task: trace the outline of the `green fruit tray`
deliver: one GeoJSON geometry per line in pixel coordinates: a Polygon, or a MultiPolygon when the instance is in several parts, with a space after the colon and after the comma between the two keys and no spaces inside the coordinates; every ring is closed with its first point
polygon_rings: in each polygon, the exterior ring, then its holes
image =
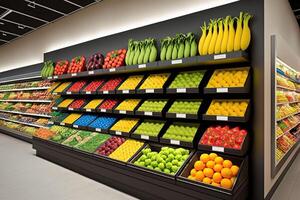
{"type": "Polygon", "coordinates": [[[133,138],[141,140],[151,141],[155,142],[159,142],[159,139],[162,134],[166,131],[166,129],[168,126],[166,121],[154,120],[145,120],[141,121],[138,125],[139,126],[136,126],[134,130],[131,134],[130,137],[133,138]],[[159,132],[157,136],[151,136],[143,134],[136,134],[135,132],[138,128],[143,122],[152,122],[154,123],[163,122],[164,124],[162,128],[159,132]]]}
{"type": "Polygon", "coordinates": [[[142,116],[150,116],[159,117],[163,117],[163,114],[166,113],[167,108],[168,109],[170,102],[169,100],[168,102],[168,99],[148,99],[144,100],[140,106],[146,101],[164,100],[167,100],[167,103],[166,103],[161,112],[144,111],[140,111],[137,109],[135,113],[135,115],[142,116]]]}
{"type": "Polygon", "coordinates": [[[225,70],[229,70],[248,69],[249,70],[247,78],[245,82],[244,87],[233,87],[215,88],[210,88],[204,87],[203,92],[205,94],[220,94],[225,93],[238,94],[249,93],[251,84],[251,76],[250,67],[244,67],[242,68],[237,68],[227,69],[225,70]]]}
{"type": "Polygon", "coordinates": [[[201,100],[201,103],[198,110],[196,114],[184,113],[185,112],[180,113],[176,113],[168,112],[167,110],[166,114],[166,118],[181,119],[197,119],[201,118],[201,114],[200,113],[202,112],[203,106],[203,100],[199,99],[176,99],[170,104],[172,105],[168,108],[170,109],[175,101],[186,101],[188,100],[190,102],[199,102],[197,101],[201,100]]]}
{"type": "Polygon", "coordinates": [[[236,180],[233,185],[232,189],[226,189],[221,187],[217,187],[200,182],[188,179],[187,177],[190,175],[190,171],[194,168],[194,163],[198,160],[199,160],[201,154],[207,152],[199,151],[195,152],[195,153],[176,178],[176,184],[177,184],[188,189],[191,189],[197,192],[201,192],[210,193],[213,195],[218,195],[223,199],[230,199],[233,195],[234,194],[238,192],[238,189],[242,186],[240,185],[246,184],[246,183],[248,179],[248,157],[242,158],[238,157],[230,156],[223,154],[218,153],[219,156],[223,157],[224,160],[227,159],[231,161],[235,165],[239,166],[239,172],[238,172],[236,180]]]}
{"type": "MultiPolygon", "coordinates": [[[[136,93],[139,94],[163,94],[165,90],[167,85],[169,85],[171,80],[172,80],[173,75],[170,73],[169,72],[168,76],[167,80],[166,80],[161,88],[154,88],[150,89],[152,88],[146,89],[136,89],[136,93]]],[[[142,83],[149,77],[147,75],[142,83]]]]}
{"type": "MultiPolygon", "coordinates": [[[[129,132],[120,131],[116,130],[109,130],[109,134],[113,135],[126,137],[130,137],[131,134],[136,128],[139,124],[139,122],[137,122],[131,129],[129,132]]],[[[113,126],[114,125],[110,126],[113,127],[113,126]]],[[[117,120],[116,123],[118,122],[117,120]]]]}
{"type": "MultiPolygon", "coordinates": [[[[135,89],[130,89],[122,90],[120,89],[119,91],[119,87],[122,85],[121,83],[118,87],[118,89],[116,89],[116,94],[136,94],[137,92],[136,93],[137,88],[139,88],[145,80],[146,78],[146,76],[143,76],[142,80],[139,82],[135,89]]],[[[125,81],[128,79],[123,80],[125,81]]]]}
{"type": "Polygon", "coordinates": [[[193,127],[197,127],[197,130],[194,136],[192,141],[188,142],[187,141],[183,141],[175,139],[169,139],[163,138],[163,137],[166,132],[163,133],[159,139],[160,143],[165,144],[177,146],[190,148],[194,148],[196,143],[197,140],[198,142],[200,135],[200,124],[196,123],[188,123],[178,122],[174,122],[170,124],[169,125],[167,129],[166,127],[166,131],[171,125],[186,126],[193,127]]]}
{"type": "MultiPolygon", "coordinates": [[[[135,115],[136,110],[139,108],[143,101],[141,99],[140,102],[136,105],[138,106],[135,106],[133,110],[116,110],[117,106],[113,109],[113,113],[121,114],[130,115],[135,115]]],[[[121,102],[122,104],[122,101],[121,102]]]]}

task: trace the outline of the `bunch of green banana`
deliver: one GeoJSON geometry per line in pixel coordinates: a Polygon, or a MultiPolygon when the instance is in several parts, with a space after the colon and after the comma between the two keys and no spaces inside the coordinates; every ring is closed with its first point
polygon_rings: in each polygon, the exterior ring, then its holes
{"type": "Polygon", "coordinates": [[[54,71],[54,63],[50,60],[45,62],[44,61],[43,69],[42,67],[41,74],[42,78],[46,78],[52,76],[54,71]]]}

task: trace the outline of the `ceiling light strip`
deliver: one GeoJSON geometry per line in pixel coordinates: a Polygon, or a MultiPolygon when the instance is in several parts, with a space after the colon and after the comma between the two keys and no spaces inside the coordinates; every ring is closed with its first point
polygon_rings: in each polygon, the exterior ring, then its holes
{"type": "Polygon", "coordinates": [[[73,2],[68,0],[63,0],[68,3],[76,6],[80,8],[84,8],[82,6],[77,4],[73,2]]]}
{"type": "MultiPolygon", "coordinates": [[[[28,17],[41,21],[45,23],[49,23],[49,21],[44,20],[30,15],[23,13],[12,9],[10,10],[21,15],[23,15],[27,17],[28,17]]],[[[0,7],[0,8],[7,9],[8,9],[8,8],[1,6],[0,7]]]]}
{"type": "Polygon", "coordinates": [[[62,15],[66,16],[66,14],[62,12],[56,10],[43,5],[39,3],[33,2],[35,1],[25,0],[25,2],[32,3],[36,4],[35,5],[43,8],[49,10],[53,12],[55,12],[62,15]]]}
{"type": "Polygon", "coordinates": [[[22,36],[14,33],[13,33],[5,31],[4,31],[0,29],[1,32],[7,34],[13,35],[18,37],[20,36],[22,36]]]}
{"type": "Polygon", "coordinates": [[[3,13],[0,17],[0,19],[4,18],[5,17],[11,13],[13,11],[11,10],[7,10],[7,11],[3,13]]]}
{"type": "Polygon", "coordinates": [[[23,26],[28,28],[31,29],[35,30],[37,28],[34,28],[30,26],[19,23],[9,20],[5,19],[0,19],[9,23],[10,23],[23,26]]]}

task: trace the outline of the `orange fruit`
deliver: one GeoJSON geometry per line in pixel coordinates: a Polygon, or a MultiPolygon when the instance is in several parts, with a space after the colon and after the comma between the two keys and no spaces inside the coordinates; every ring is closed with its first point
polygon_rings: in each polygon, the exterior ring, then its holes
{"type": "Polygon", "coordinates": [[[198,171],[195,176],[196,180],[201,181],[203,180],[205,176],[203,172],[202,171],[198,171]]]}
{"type": "Polygon", "coordinates": [[[213,177],[213,181],[216,183],[220,183],[222,179],[222,175],[218,172],[215,172],[217,173],[214,173],[213,177]]]}
{"type": "Polygon", "coordinates": [[[194,167],[197,171],[202,170],[205,168],[205,164],[201,161],[196,161],[194,165],[194,167]]]}
{"type": "Polygon", "coordinates": [[[239,167],[235,165],[234,164],[231,168],[232,174],[233,176],[237,176],[237,175],[239,171],[239,167]]]}
{"type": "Polygon", "coordinates": [[[232,187],[232,183],[230,179],[225,178],[223,179],[222,179],[221,183],[221,187],[228,189],[231,189],[232,187]]]}
{"type": "Polygon", "coordinates": [[[211,184],[211,179],[207,177],[206,176],[203,180],[203,183],[207,184],[211,184]]]}
{"type": "Polygon", "coordinates": [[[205,153],[200,156],[200,161],[202,161],[204,163],[208,162],[210,159],[209,155],[205,153]]]}
{"type": "Polygon", "coordinates": [[[223,167],[226,168],[231,168],[232,166],[232,162],[229,160],[224,160],[223,163],[223,167]]]}
{"type": "Polygon", "coordinates": [[[214,171],[210,168],[205,168],[203,171],[204,175],[207,177],[212,178],[212,177],[214,173],[214,171]]]}
{"type": "Polygon", "coordinates": [[[223,165],[219,164],[215,164],[214,168],[213,168],[215,172],[221,172],[222,168],[223,170],[223,165]]]}
{"type": "Polygon", "coordinates": [[[194,177],[190,175],[189,177],[188,175],[188,179],[192,180],[196,180],[195,177],[194,177]]]}
{"type": "Polygon", "coordinates": [[[190,172],[191,177],[192,176],[196,176],[195,175],[197,171],[196,169],[192,169],[190,172]]]}
{"type": "Polygon", "coordinates": [[[215,159],[218,155],[215,153],[211,153],[209,154],[210,160],[214,161],[215,159]]]}
{"type": "Polygon", "coordinates": [[[218,164],[223,164],[223,158],[219,156],[215,158],[215,163],[218,164]]]}
{"type": "Polygon", "coordinates": [[[213,169],[215,165],[215,162],[210,160],[211,161],[209,161],[206,163],[206,167],[209,168],[213,169]]]}
{"type": "Polygon", "coordinates": [[[228,168],[223,168],[221,171],[221,173],[222,177],[230,179],[232,176],[232,171],[228,168]]]}
{"type": "Polygon", "coordinates": [[[212,182],[211,185],[213,186],[220,187],[220,184],[218,183],[212,182]]]}

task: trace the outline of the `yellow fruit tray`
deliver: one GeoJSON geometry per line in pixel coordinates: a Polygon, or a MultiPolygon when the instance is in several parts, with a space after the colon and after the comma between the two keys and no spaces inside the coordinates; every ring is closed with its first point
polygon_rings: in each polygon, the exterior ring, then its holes
{"type": "Polygon", "coordinates": [[[53,92],[53,94],[61,93],[66,89],[71,86],[72,82],[65,82],[61,84],[57,87],[56,88],[53,92]]]}
{"type": "Polygon", "coordinates": [[[76,120],[80,118],[82,114],[73,113],[69,115],[62,121],[61,125],[69,124],[73,124],[76,120]]]}
{"type": "Polygon", "coordinates": [[[209,81],[204,89],[204,94],[225,93],[248,93],[250,90],[250,85],[251,79],[250,74],[250,67],[243,67],[241,68],[219,69],[215,70],[209,81]]]}
{"type": "Polygon", "coordinates": [[[162,94],[164,91],[167,85],[169,85],[170,81],[172,80],[171,75],[170,73],[162,73],[160,74],[152,74],[148,75],[146,79],[142,82],[140,86],[137,90],[137,93],[140,94],[151,93],[155,93],[162,94]]]}
{"type": "Polygon", "coordinates": [[[129,76],[118,88],[116,91],[117,94],[135,94],[136,90],[136,88],[139,88],[141,84],[142,84],[144,79],[144,75],[132,75],[134,76],[129,76]]]}
{"type": "Polygon", "coordinates": [[[246,99],[238,99],[240,100],[234,99],[219,99],[217,100],[212,100],[205,114],[203,114],[202,118],[203,120],[212,121],[220,121],[239,122],[247,122],[249,118],[250,114],[250,100],[246,99]]]}
{"type": "Polygon", "coordinates": [[[51,93],[53,90],[57,88],[57,86],[58,86],[62,83],[60,82],[56,82],[52,83],[52,84],[50,88],[48,88],[47,92],[51,93]]]}
{"type": "Polygon", "coordinates": [[[101,99],[94,99],[90,101],[84,106],[84,107],[83,109],[87,112],[91,112],[96,110],[96,108],[105,100],[101,99]]]}
{"type": "Polygon", "coordinates": [[[64,100],[60,103],[59,104],[57,107],[62,108],[66,108],[75,100],[73,99],[66,99],[64,100]]]}
{"type": "Polygon", "coordinates": [[[117,106],[114,110],[113,112],[116,113],[121,114],[134,115],[136,110],[140,105],[142,101],[141,99],[126,99],[123,101],[118,105],[117,106]]]}
{"type": "Polygon", "coordinates": [[[110,128],[109,133],[115,135],[129,137],[131,132],[136,128],[139,123],[139,119],[129,118],[123,118],[118,121],[110,128]],[[128,127],[125,127],[126,126],[128,127]],[[123,130],[120,130],[121,129],[123,130]]]}

